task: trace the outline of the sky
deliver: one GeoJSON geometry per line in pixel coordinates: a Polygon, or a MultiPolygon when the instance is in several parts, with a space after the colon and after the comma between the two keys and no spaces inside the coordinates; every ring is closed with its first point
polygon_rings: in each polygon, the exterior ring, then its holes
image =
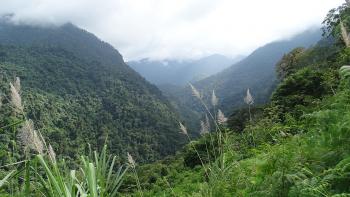
{"type": "Polygon", "coordinates": [[[258,47],[276,40],[287,39],[296,34],[311,28],[320,28],[323,20],[329,10],[342,4],[345,0],[0,0],[0,15],[14,13],[14,23],[23,23],[37,25],[59,25],[70,22],[95,34],[101,39],[110,43],[120,52],[126,61],[148,58],[155,60],[174,59],[195,59],[213,54],[220,54],[232,57],[239,55],[247,55],[258,47]]]}

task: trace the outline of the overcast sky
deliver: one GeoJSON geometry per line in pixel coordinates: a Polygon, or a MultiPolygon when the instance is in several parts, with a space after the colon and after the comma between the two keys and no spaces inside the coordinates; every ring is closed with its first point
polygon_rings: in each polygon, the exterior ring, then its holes
{"type": "Polygon", "coordinates": [[[0,14],[15,13],[15,21],[37,24],[60,24],[71,22],[95,34],[102,39],[110,43],[121,52],[126,60],[134,60],[144,58],[158,59],[173,58],[197,58],[207,55],[217,53],[229,56],[249,53],[256,48],[271,41],[289,37],[297,33],[313,27],[320,27],[322,21],[329,10],[342,4],[344,0],[0,0],[0,14]]]}

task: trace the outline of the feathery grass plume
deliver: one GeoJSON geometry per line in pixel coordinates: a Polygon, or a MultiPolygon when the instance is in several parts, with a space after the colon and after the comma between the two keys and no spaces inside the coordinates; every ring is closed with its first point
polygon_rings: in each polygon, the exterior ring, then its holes
{"type": "Polygon", "coordinates": [[[203,98],[202,97],[199,91],[190,83],[189,84],[189,85],[191,88],[193,96],[197,97],[199,99],[203,98]]]}
{"type": "Polygon", "coordinates": [[[15,110],[15,112],[19,113],[23,112],[23,109],[21,97],[18,91],[14,85],[10,82],[11,99],[11,103],[13,106],[15,110]]]}
{"type": "Polygon", "coordinates": [[[127,157],[129,165],[133,168],[135,168],[136,164],[132,156],[128,153],[127,152],[127,157]]]}
{"type": "Polygon", "coordinates": [[[350,7],[350,0],[345,0],[348,7],[350,7]]]}
{"type": "Polygon", "coordinates": [[[250,92],[249,88],[248,88],[246,93],[246,97],[244,98],[244,102],[249,105],[252,105],[254,102],[254,100],[250,92]]]}
{"type": "Polygon", "coordinates": [[[254,100],[251,94],[250,93],[249,87],[247,90],[246,97],[244,98],[244,102],[248,105],[249,111],[249,115],[250,121],[252,121],[251,110],[251,105],[254,104],[254,100]]]}
{"type": "Polygon", "coordinates": [[[16,89],[18,93],[20,93],[21,87],[20,78],[18,77],[16,77],[14,82],[13,85],[16,89]]]}
{"type": "Polygon", "coordinates": [[[218,105],[218,101],[219,101],[216,95],[214,89],[212,92],[212,96],[211,100],[212,106],[217,106],[218,105]]]}
{"type": "Polygon", "coordinates": [[[26,120],[23,124],[23,125],[19,130],[18,137],[20,142],[24,147],[24,149],[26,152],[28,148],[33,150],[39,153],[39,154],[43,154],[44,148],[44,144],[40,138],[40,137],[37,132],[34,128],[34,125],[32,121],[30,120],[26,120]]]}
{"type": "Polygon", "coordinates": [[[210,126],[210,121],[206,113],[205,118],[205,124],[208,129],[209,132],[210,130],[211,127],[210,126]]]}
{"type": "Polygon", "coordinates": [[[200,133],[201,135],[205,135],[205,134],[209,133],[209,130],[205,122],[204,121],[200,121],[201,128],[200,133]]]}
{"type": "Polygon", "coordinates": [[[130,155],[128,151],[127,156],[128,162],[131,167],[133,170],[136,180],[138,190],[141,196],[143,196],[142,188],[140,182],[136,169],[136,165],[135,161],[131,155],[130,155]]]}
{"type": "Polygon", "coordinates": [[[206,134],[210,132],[210,122],[208,117],[206,114],[205,119],[205,121],[200,121],[201,128],[200,133],[202,135],[206,134]]]}
{"type": "Polygon", "coordinates": [[[226,123],[227,119],[222,111],[219,109],[218,112],[217,116],[217,120],[219,124],[222,124],[226,123]]]}
{"type": "Polygon", "coordinates": [[[56,163],[56,155],[50,143],[48,149],[48,154],[52,162],[52,163],[56,163]]]}
{"type": "Polygon", "coordinates": [[[350,40],[349,35],[343,22],[341,21],[340,20],[341,35],[344,42],[346,46],[346,47],[350,47],[350,40]]]}
{"type": "Polygon", "coordinates": [[[181,132],[182,133],[186,135],[188,135],[187,129],[180,121],[179,124],[181,132]]]}

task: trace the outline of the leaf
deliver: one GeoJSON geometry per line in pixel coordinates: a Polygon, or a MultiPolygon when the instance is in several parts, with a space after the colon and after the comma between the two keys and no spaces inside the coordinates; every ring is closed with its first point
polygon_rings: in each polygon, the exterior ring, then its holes
{"type": "Polygon", "coordinates": [[[1,180],[0,181],[0,187],[2,187],[7,181],[15,171],[14,170],[12,171],[8,174],[1,180]]]}

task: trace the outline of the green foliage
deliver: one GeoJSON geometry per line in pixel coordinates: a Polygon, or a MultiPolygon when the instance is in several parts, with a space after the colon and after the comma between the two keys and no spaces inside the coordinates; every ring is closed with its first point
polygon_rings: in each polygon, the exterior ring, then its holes
{"type": "MultiPolygon", "coordinates": [[[[350,86],[349,69],[346,65],[350,60],[350,50],[328,39],[324,40],[314,47],[303,51],[296,49],[297,55],[293,55],[290,62],[286,56],[283,61],[287,62],[287,73],[274,92],[270,103],[257,111],[253,121],[248,121],[246,109],[236,111],[230,118],[229,126],[235,129],[227,132],[224,149],[221,155],[203,167],[198,160],[194,151],[188,146],[172,158],[171,162],[160,161],[153,165],[141,166],[140,169],[147,168],[147,172],[139,177],[146,181],[150,174],[156,174],[147,184],[145,191],[146,196],[274,196],[278,197],[283,196],[350,196],[350,86]],[[160,174],[158,168],[161,163],[162,168],[166,167],[168,173],[160,174]],[[210,166],[210,174],[206,175],[204,170],[210,166]],[[171,188],[159,180],[167,180],[171,188]],[[236,127],[233,123],[240,123],[236,127]]],[[[205,146],[210,140],[206,136],[192,143],[200,155],[204,155],[205,146]]],[[[329,18],[334,17],[335,11],[331,11],[326,20],[335,20],[326,24],[332,26],[325,28],[337,29],[337,20],[329,18]]],[[[340,14],[345,21],[348,15],[348,8],[344,7],[340,14]]]]}
{"type": "MultiPolygon", "coordinates": [[[[186,169],[185,161],[180,158],[186,158],[186,151],[180,154],[175,161],[170,162],[163,166],[171,172],[177,169],[176,173],[167,173],[161,176],[158,165],[148,165],[146,173],[141,175],[141,180],[157,170],[156,180],[167,180],[171,183],[173,191],[179,191],[175,194],[214,196],[319,196],[346,195],[350,193],[349,181],[350,177],[349,164],[350,114],[350,90],[342,90],[336,95],[321,102],[322,109],[306,116],[302,120],[298,121],[289,118],[282,124],[262,119],[253,126],[248,126],[242,134],[231,134],[229,143],[231,148],[224,152],[226,164],[230,167],[216,179],[212,177],[208,180],[200,168],[186,169]],[[186,184],[180,183],[186,175],[186,184]],[[201,178],[198,181],[198,174],[201,178]]],[[[171,195],[171,189],[165,189],[167,185],[155,180],[148,181],[147,192],[151,196],[160,196],[165,193],[171,195]]]]}
{"type": "Polygon", "coordinates": [[[301,109],[303,106],[316,105],[319,103],[319,99],[323,96],[332,93],[333,87],[329,84],[336,84],[336,80],[328,81],[336,78],[332,76],[332,72],[322,69],[315,68],[311,67],[306,67],[301,69],[294,74],[287,78],[281,83],[273,94],[271,99],[274,104],[280,107],[283,112],[287,112],[292,113],[297,117],[301,116],[303,110],[301,109]]]}
{"type": "MultiPolygon", "coordinates": [[[[201,92],[203,92],[203,97],[205,101],[209,101],[213,90],[215,90],[220,102],[218,107],[222,109],[225,114],[230,114],[235,110],[240,108],[244,103],[243,99],[247,88],[249,88],[254,98],[254,104],[264,104],[268,102],[270,96],[278,82],[275,75],[276,65],[283,55],[287,53],[296,47],[308,47],[316,43],[321,37],[321,31],[307,31],[288,40],[270,43],[257,49],[244,59],[221,72],[194,83],[193,85],[201,92]]],[[[203,112],[203,106],[196,101],[192,96],[190,88],[188,86],[179,90],[174,90],[170,87],[162,89],[170,95],[169,97],[179,109],[178,110],[188,125],[190,124],[194,132],[199,130],[192,126],[197,124],[197,126],[203,112]]]]}
{"type": "MultiPolygon", "coordinates": [[[[0,109],[0,127],[14,121],[10,107],[5,107],[8,103],[8,83],[16,76],[20,77],[23,85],[22,94],[28,118],[32,119],[43,134],[52,140],[52,146],[57,150],[57,154],[70,158],[78,159],[78,155],[88,149],[87,144],[89,143],[100,150],[106,139],[111,152],[122,156],[128,151],[132,153],[139,162],[153,161],[176,151],[184,142],[183,137],[178,133],[177,124],[177,116],[168,102],[157,88],[146,81],[126,65],[117,51],[106,43],[102,42],[94,36],[71,25],[66,25],[61,27],[45,28],[26,26],[17,26],[0,23],[0,40],[2,44],[0,48],[0,84],[4,109],[0,109]]],[[[10,141],[14,139],[11,129],[3,130],[1,141],[0,156],[1,165],[7,163],[6,150],[12,146],[10,141]]]]}
{"type": "Polygon", "coordinates": [[[203,137],[197,141],[192,142],[184,147],[183,151],[184,165],[185,166],[191,168],[193,168],[197,166],[202,164],[201,162],[205,164],[215,161],[217,153],[219,152],[218,147],[218,135],[212,134],[208,134],[203,137]],[[198,151],[199,157],[197,154],[198,151]],[[199,158],[200,155],[201,160],[199,158]]]}
{"type": "MultiPolygon", "coordinates": [[[[244,108],[236,110],[230,115],[228,122],[228,127],[232,130],[238,132],[242,132],[246,125],[249,124],[249,113],[248,108],[244,108]]],[[[259,119],[263,114],[263,107],[257,106],[253,106],[251,107],[252,119],[253,121],[259,119]]]]}
{"type": "MultiPolygon", "coordinates": [[[[325,36],[331,36],[335,37],[338,41],[338,44],[343,42],[341,37],[340,22],[341,21],[348,27],[350,20],[349,15],[350,17],[350,10],[348,6],[344,3],[344,4],[336,8],[330,10],[323,22],[324,26],[323,28],[323,32],[325,36]]],[[[343,44],[342,44],[343,46],[345,45],[343,44]]]]}
{"type": "Polygon", "coordinates": [[[13,175],[15,171],[12,171],[5,176],[5,177],[0,180],[0,188],[6,183],[9,178],[13,175]]]}
{"type": "Polygon", "coordinates": [[[281,60],[277,63],[276,68],[277,76],[279,79],[283,79],[291,74],[297,70],[298,64],[297,59],[298,61],[299,57],[305,50],[304,48],[296,48],[289,53],[283,56],[281,60]]]}
{"type": "MultiPolygon", "coordinates": [[[[12,184],[8,186],[5,190],[13,196],[36,196],[41,195],[53,197],[68,197],[81,196],[92,197],[115,196],[119,195],[118,191],[122,183],[124,174],[125,174],[128,168],[122,166],[116,169],[116,157],[107,154],[107,148],[105,145],[102,151],[99,155],[96,151],[88,157],[82,156],[78,166],[79,171],[75,170],[68,170],[68,167],[63,160],[56,164],[56,160],[46,155],[36,155],[35,157],[25,161],[25,166],[17,168],[17,170],[10,171],[8,174],[1,182],[1,187],[10,177],[13,179],[24,180],[24,182],[15,182],[11,181],[12,184]]],[[[17,165],[20,163],[14,163],[11,165],[17,165]]],[[[6,194],[1,192],[0,192],[0,194],[6,194]]]]}
{"type": "MultiPolygon", "coordinates": [[[[350,50],[333,42],[325,39],[314,47],[306,50],[295,50],[283,59],[277,70],[283,73],[283,79],[276,88],[269,104],[252,110],[254,120],[248,121],[247,109],[243,109],[231,115],[231,130],[221,124],[198,140],[193,142],[184,128],[190,143],[174,156],[170,156],[152,164],[132,165],[133,171],[125,174],[125,184],[119,185],[124,172],[122,168],[114,175],[113,167],[117,158],[107,157],[104,147],[101,155],[94,153],[89,157],[81,157],[81,161],[75,164],[81,167],[81,172],[69,171],[66,163],[55,163],[40,155],[29,162],[25,161],[23,169],[11,176],[25,182],[11,185],[10,179],[8,187],[1,187],[2,191],[9,193],[14,186],[22,193],[35,195],[42,193],[48,196],[68,196],[73,193],[82,196],[107,196],[117,194],[128,196],[258,196],[274,197],[287,196],[295,197],[304,196],[350,196],[350,88],[349,67],[343,65],[350,61],[350,50]],[[241,123],[234,128],[235,121],[241,123]],[[115,178],[109,179],[111,173],[115,178]],[[34,188],[29,183],[34,183],[34,188]]],[[[90,119],[95,124],[102,122],[104,139],[108,136],[115,142],[120,142],[112,138],[117,134],[108,132],[110,122],[125,118],[115,119],[115,114],[107,109],[121,109],[131,112],[135,107],[133,103],[141,103],[142,108],[136,108],[140,114],[151,116],[155,114],[149,106],[164,106],[155,109],[167,110],[167,104],[158,104],[160,98],[149,95],[154,104],[132,98],[127,101],[122,97],[142,94],[136,91],[131,93],[123,87],[131,84],[126,83],[121,86],[115,85],[124,82],[111,80],[101,82],[98,77],[93,80],[108,90],[108,94],[98,89],[93,91],[86,87],[78,85],[73,76],[67,79],[66,74],[60,75],[60,69],[55,68],[56,73],[50,77],[58,75],[69,82],[63,86],[57,84],[58,92],[43,85],[44,80],[37,82],[32,77],[38,77],[41,72],[46,74],[45,69],[32,71],[33,76],[22,74],[32,72],[23,65],[32,59],[66,61],[80,65],[78,61],[68,58],[66,53],[64,60],[57,57],[57,53],[45,52],[41,46],[40,56],[31,56],[37,51],[30,52],[24,47],[11,49],[6,47],[6,51],[12,51],[11,55],[3,54],[4,61],[5,81],[13,77],[8,74],[11,70],[23,77],[30,90],[26,97],[30,102],[28,116],[37,117],[41,127],[48,125],[55,128],[51,117],[60,117],[62,128],[56,127],[55,133],[45,132],[58,141],[67,134],[72,141],[69,150],[81,139],[87,139],[98,145],[95,139],[98,135],[94,133],[85,133],[75,127],[75,123],[90,119]],[[67,116],[63,120],[64,114],[81,114],[85,108],[92,113],[105,109],[98,122],[87,114],[80,116],[67,116]],[[18,54],[29,56],[23,62],[19,61],[18,54]],[[113,97],[118,97],[123,104],[118,106],[113,97]],[[116,88],[124,96],[120,97],[112,89],[116,88]],[[51,57],[47,59],[42,58],[46,55],[51,57]],[[60,107],[50,107],[56,104],[60,107]],[[124,108],[120,106],[127,106],[131,108],[124,108]],[[42,105],[49,109],[41,108],[42,105]],[[141,112],[144,107],[146,112],[141,112]],[[108,89],[110,84],[113,88],[108,89]]],[[[10,159],[18,159],[21,155],[16,155],[17,145],[11,140],[16,134],[16,125],[22,118],[14,116],[8,108],[8,103],[4,100],[2,124],[12,126],[0,128],[5,140],[1,141],[6,148],[10,147],[10,151],[0,153],[4,156],[11,155],[10,159]]],[[[337,10],[332,10],[325,20],[326,28],[337,40],[336,33],[340,17],[347,24],[348,7],[344,6],[337,10]]],[[[147,139],[148,135],[128,134],[126,139],[137,141],[139,153],[151,157],[148,143],[154,145],[152,139],[147,139]]],[[[127,130],[131,128],[147,128],[162,116],[156,117],[146,124],[131,122],[136,118],[127,116],[126,121],[116,126],[127,130]]],[[[198,96],[207,113],[211,115],[211,111],[205,103],[208,98],[198,96]]],[[[85,75],[79,77],[79,83],[91,84],[85,75]]],[[[171,134],[157,136],[160,143],[166,141],[171,134]]],[[[93,127],[86,121],[78,126],[85,129],[93,127]]],[[[94,69],[95,73],[87,76],[108,76],[94,69]]],[[[0,89],[6,93],[6,87],[0,84],[0,89]]],[[[77,74],[82,72],[73,69],[70,73],[77,74]]],[[[216,122],[214,113],[212,122],[216,122]]],[[[120,147],[125,151],[128,147],[120,147]]],[[[12,169],[7,166],[10,174],[12,169]]]]}

